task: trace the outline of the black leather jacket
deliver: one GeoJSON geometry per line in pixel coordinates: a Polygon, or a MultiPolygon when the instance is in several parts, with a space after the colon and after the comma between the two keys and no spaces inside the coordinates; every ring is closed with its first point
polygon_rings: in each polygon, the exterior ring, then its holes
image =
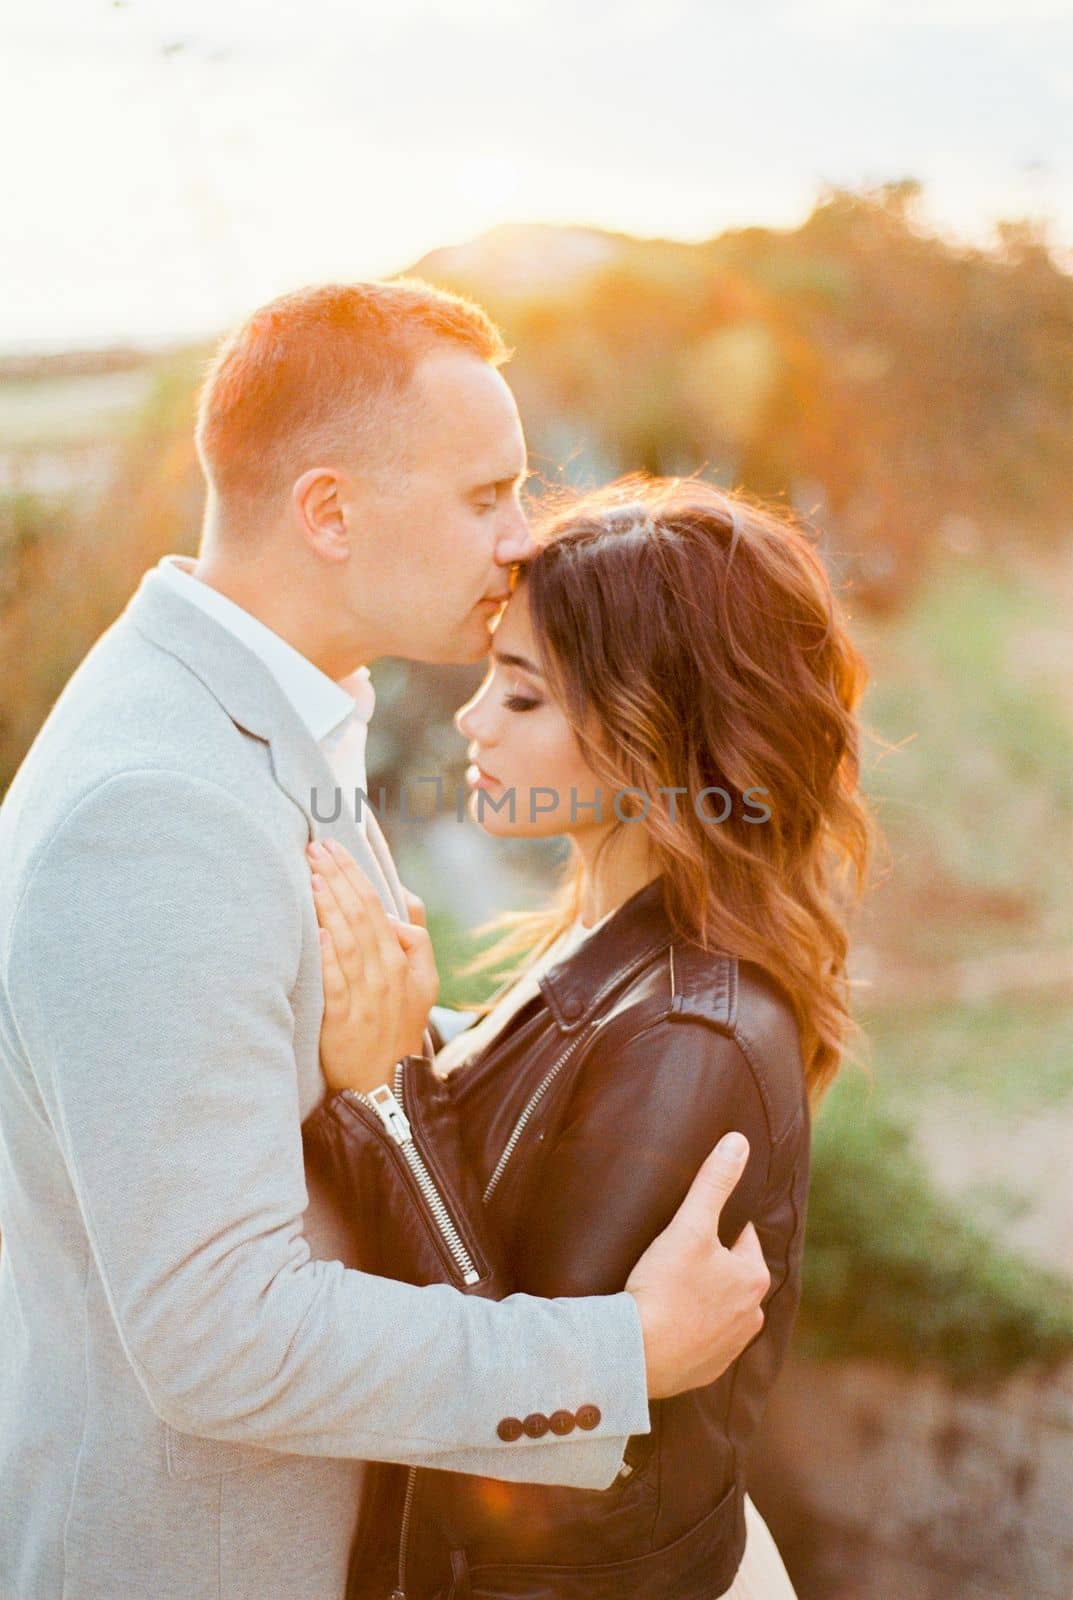
{"type": "MultiPolygon", "coordinates": [[[[363,1269],[418,1283],[441,1281],[496,1298],[518,1291],[550,1297],[620,1292],[637,1258],[671,1219],[702,1161],[724,1132],[739,1128],[751,1142],[746,1171],[723,1214],[720,1236],[730,1244],[749,1219],[757,1228],[771,1276],[762,1332],[713,1385],[651,1403],[651,1433],[630,1440],[623,1470],[608,1490],[592,1491],[382,1465],[369,1467],[347,1600],[651,1600],[713,1600],[730,1586],[744,1550],[742,1455],[786,1350],[798,1302],[808,1176],[809,1117],[796,1022],[784,991],[758,966],[674,940],[657,878],[543,977],[539,995],[526,1004],[482,1054],[440,1081],[424,1058],[410,1057],[396,1070],[395,1097],[403,1112],[348,1092],[328,1100],[306,1123],[307,1158],[334,1181],[353,1224],[355,1258],[363,1269]]],[[[501,1438],[530,1429],[567,1432],[594,1419],[565,1413],[501,1422],[501,1438]]]]}

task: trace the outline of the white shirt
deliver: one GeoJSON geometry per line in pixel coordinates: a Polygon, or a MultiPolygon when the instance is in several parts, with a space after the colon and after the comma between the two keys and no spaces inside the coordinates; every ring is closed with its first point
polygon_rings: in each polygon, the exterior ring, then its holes
{"type": "Polygon", "coordinates": [[[585,927],[580,917],[500,996],[489,1013],[450,1038],[437,1053],[434,1064],[437,1075],[443,1077],[487,1047],[516,1012],[539,992],[539,981],[550,967],[570,954],[612,915],[612,910],[591,927],[585,927]]]}
{"type": "MultiPolygon", "coordinates": [[[[195,563],[191,558],[169,555],[160,560],[157,569],[168,585],[223,626],[264,663],[324,754],[349,804],[355,787],[367,792],[366,757],[366,732],[375,706],[375,694],[368,668],[363,666],[340,682],[330,678],[279,635],[238,604],[192,574],[195,563]]],[[[361,819],[364,826],[366,808],[361,806],[361,819]]]]}

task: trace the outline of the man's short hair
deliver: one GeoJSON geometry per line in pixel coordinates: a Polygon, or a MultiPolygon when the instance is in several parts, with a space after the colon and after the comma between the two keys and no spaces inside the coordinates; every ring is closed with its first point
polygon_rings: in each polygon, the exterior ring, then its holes
{"type": "Polygon", "coordinates": [[[304,469],[343,461],[385,466],[392,449],[391,404],[403,394],[420,359],[438,344],[456,345],[492,365],[501,365],[510,354],[497,327],[476,303],[413,278],[392,281],[313,286],[280,297],[255,311],[216,351],[200,395],[196,432],[198,455],[209,486],[221,502],[239,509],[256,507],[283,495],[304,469]]]}

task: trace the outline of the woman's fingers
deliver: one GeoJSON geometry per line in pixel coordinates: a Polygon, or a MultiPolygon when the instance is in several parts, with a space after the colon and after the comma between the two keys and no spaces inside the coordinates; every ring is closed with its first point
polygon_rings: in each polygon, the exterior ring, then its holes
{"type": "Polygon", "coordinates": [[[371,963],[367,962],[359,941],[353,937],[323,878],[315,877],[313,881],[313,909],[317,910],[317,919],[321,935],[321,953],[327,937],[331,948],[331,956],[347,992],[357,992],[368,983],[371,963]]]}
{"type": "Polygon", "coordinates": [[[403,895],[411,925],[427,928],[427,912],[423,901],[415,894],[403,887],[403,895]]]}
{"type": "MultiPolygon", "coordinates": [[[[327,849],[322,843],[310,848],[307,853],[313,872],[323,880],[354,938],[360,943],[369,943],[369,925],[374,912],[374,903],[379,906],[379,896],[351,859],[352,873],[346,870],[344,861],[336,851],[327,849]]],[[[342,846],[336,846],[337,850],[346,854],[342,846]]]]}
{"type": "Polygon", "coordinates": [[[315,906],[320,924],[331,932],[338,954],[345,962],[355,948],[357,929],[336,895],[330,874],[317,871],[312,875],[312,886],[315,906]]]}
{"type": "Polygon", "coordinates": [[[355,990],[377,983],[381,964],[376,940],[360,910],[355,913],[351,891],[340,886],[338,871],[318,871],[313,874],[312,883],[314,903],[319,925],[331,933],[336,957],[348,984],[355,990]]]}
{"type": "Polygon", "coordinates": [[[434,1003],[438,990],[439,982],[432,942],[425,928],[396,921],[393,926],[397,939],[409,966],[411,981],[417,994],[429,1007],[434,1003]]]}
{"type": "Polygon", "coordinates": [[[339,960],[331,933],[323,926],[319,931],[323,986],[325,1003],[320,1036],[320,1060],[325,1079],[332,1091],[350,1088],[363,1089],[370,1086],[365,1070],[365,1056],[369,1038],[367,1030],[362,1029],[360,1011],[355,1015],[352,992],[339,960]]]}
{"type": "Polygon", "coordinates": [[[341,844],[337,838],[328,838],[325,842],[326,857],[321,868],[330,879],[338,900],[347,906],[355,917],[360,914],[365,922],[382,923],[387,929],[387,920],[380,896],[346,846],[341,844]]]}
{"type": "Polygon", "coordinates": [[[424,927],[404,923],[386,913],[380,895],[349,852],[335,840],[311,844],[307,851],[321,942],[325,1005],[320,1042],[321,1065],[326,1081],[334,1088],[363,1088],[381,1081],[388,1065],[424,1048],[424,1026],[439,983],[429,937],[424,927]]]}
{"type": "Polygon", "coordinates": [[[421,1053],[424,1047],[424,1036],[428,1021],[429,1010],[436,1000],[439,984],[432,944],[426,929],[395,920],[391,925],[404,961],[405,973],[406,1000],[402,1016],[407,1053],[421,1053]]]}
{"type": "Polygon", "coordinates": [[[416,917],[411,925],[387,914],[377,891],[348,850],[336,840],[330,840],[309,849],[309,860],[314,869],[314,896],[319,923],[331,932],[338,964],[353,993],[374,1001],[386,1017],[389,1011],[421,1015],[422,1027],[440,986],[433,950],[424,922],[424,907],[418,898],[406,892],[407,908],[416,917]]]}
{"type": "Polygon", "coordinates": [[[400,963],[398,943],[392,934],[391,925],[378,893],[345,846],[333,839],[326,842],[336,869],[333,885],[338,896],[348,900],[353,907],[354,914],[362,917],[364,927],[370,938],[375,941],[382,970],[398,977],[400,963]]]}
{"type": "Polygon", "coordinates": [[[321,850],[326,853],[329,865],[340,873],[351,886],[358,899],[373,897],[379,901],[379,897],[373,885],[360,868],[352,855],[340,841],[333,839],[327,839],[319,842],[321,850]]]}
{"type": "Polygon", "coordinates": [[[323,985],[325,1000],[325,1011],[327,1016],[340,1016],[346,1011],[349,995],[349,985],[340,963],[330,931],[322,927],[319,934],[322,962],[323,985]]]}
{"type": "Polygon", "coordinates": [[[406,960],[378,894],[348,851],[335,840],[309,850],[309,860],[314,869],[314,896],[319,921],[332,932],[339,960],[351,988],[351,999],[373,1009],[389,1030],[393,1030],[409,1003],[408,990],[412,982],[406,960]]]}

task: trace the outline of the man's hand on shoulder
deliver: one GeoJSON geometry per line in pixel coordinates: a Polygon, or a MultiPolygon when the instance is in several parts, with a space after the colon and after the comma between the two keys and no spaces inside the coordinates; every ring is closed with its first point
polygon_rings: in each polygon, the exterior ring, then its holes
{"type": "Polygon", "coordinates": [[[770,1285],[770,1277],[754,1227],[748,1223],[731,1249],[724,1248],[718,1236],[720,1213],[744,1171],[750,1147],[742,1134],[726,1134],[701,1167],[689,1191],[668,1227],[655,1239],[633,1269],[625,1288],[636,1300],[643,1332],[649,1399],[662,1398],[714,1382],[755,1338],[764,1324],[761,1303],[770,1285]]]}

